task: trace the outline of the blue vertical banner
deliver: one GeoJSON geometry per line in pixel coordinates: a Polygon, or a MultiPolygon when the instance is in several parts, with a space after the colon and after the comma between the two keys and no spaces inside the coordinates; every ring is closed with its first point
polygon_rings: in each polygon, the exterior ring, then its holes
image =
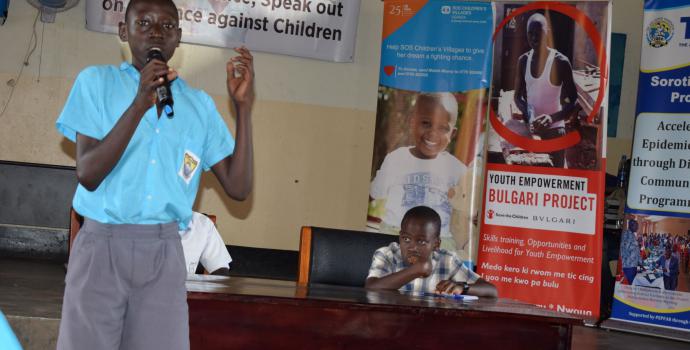
{"type": "Polygon", "coordinates": [[[620,272],[617,278],[611,319],[641,324],[647,324],[680,331],[690,340],[690,294],[689,252],[690,242],[690,0],[645,0],[637,110],[626,209],[627,218],[621,241],[620,272]]]}
{"type": "Polygon", "coordinates": [[[3,25],[5,22],[8,15],[9,0],[0,0],[0,25],[3,25]]]}
{"type": "Polygon", "coordinates": [[[367,226],[369,230],[392,234],[399,234],[401,220],[406,211],[416,206],[424,205],[435,209],[442,219],[441,235],[443,248],[454,251],[471,267],[476,261],[478,228],[476,219],[480,209],[486,117],[491,73],[492,51],[491,35],[494,29],[494,8],[492,3],[430,0],[385,0],[384,5],[384,18],[377,114],[367,226]]]}

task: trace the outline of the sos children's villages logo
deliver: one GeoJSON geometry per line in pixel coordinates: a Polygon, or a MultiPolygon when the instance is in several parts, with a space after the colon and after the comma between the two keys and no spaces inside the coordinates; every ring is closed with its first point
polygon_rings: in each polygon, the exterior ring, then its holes
{"type": "Polygon", "coordinates": [[[652,21],[649,25],[646,30],[646,37],[649,45],[655,48],[660,48],[666,46],[670,41],[673,36],[674,32],[674,26],[672,22],[665,18],[661,17],[652,21]]]}

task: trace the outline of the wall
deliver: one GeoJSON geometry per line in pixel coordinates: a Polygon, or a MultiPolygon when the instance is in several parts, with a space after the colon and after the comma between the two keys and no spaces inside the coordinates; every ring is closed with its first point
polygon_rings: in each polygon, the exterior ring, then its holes
{"type": "Polygon", "coordinates": [[[625,154],[629,158],[631,153],[637,95],[637,89],[640,61],[640,54],[642,40],[643,0],[614,0],[613,7],[612,32],[627,34],[621,94],[616,138],[608,138],[607,161],[607,172],[616,174],[618,165],[621,155],[625,154]]]}
{"type": "MultiPolygon", "coordinates": [[[[373,142],[383,3],[377,0],[362,0],[354,63],[332,63],[264,53],[255,53],[258,101],[253,115],[256,165],[255,191],[250,199],[241,203],[226,199],[213,176],[205,175],[196,205],[197,210],[217,214],[219,230],[228,244],[280,249],[298,249],[298,228],[303,225],[317,225],[353,229],[364,228],[373,142]]],[[[54,129],[54,122],[62,107],[76,74],[90,64],[117,64],[127,56],[126,49],[114,35],[91,32],[84,29],[84,4],[83,0],[75,8],[58,14],[55,24],[37,24],[38,45],[23,73],[5,114],[0,116],[0,159],[5,160],[74,166],[75,147],[54,129]]],[[[614,0],[613,32],[628,33],[619,122],[619,138],[609,140],[609,171],[615,171],[620,154],[629,152],[637,87],[642,11],[642,0],[614,0]]],[[[190,84],[211,93],[231,129],[234,122],[229,112],[225,88],[224,62],[233,55],[231,50],[182,44],[172,63],[190,84]]],[[[8,98],[11,87],[4,83],[17,76],[26,53],[36,12],[26,1],[16,0],[11,2],[8,20],[0,29],[0,112],[8,98]]]]}

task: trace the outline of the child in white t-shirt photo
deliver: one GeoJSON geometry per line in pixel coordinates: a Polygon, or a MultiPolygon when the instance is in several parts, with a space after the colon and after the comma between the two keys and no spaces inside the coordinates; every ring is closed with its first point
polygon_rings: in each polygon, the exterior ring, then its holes
{"type": "Polygon", "coordinates": [[[382,232],[395,234],[399,233],[401,220],[405,212],[414,207],[423,205],[434,209],[440,216],[442,221],[441,234],[442,240],[452,240],[450,225],[452,209],[449,199],[454,195],[452,187],[456,186],[466,171],[466,166],[446,150],[457,130],[456,126],[458,111],[457,101],[451,93],[424,93],[418,95],[410,120],[410,134],[414,142],[414,146],[403,146],[387,154],[371,185],[370,196],[373,201],[369,205],[386,206],[378,229],[382,232]]]}

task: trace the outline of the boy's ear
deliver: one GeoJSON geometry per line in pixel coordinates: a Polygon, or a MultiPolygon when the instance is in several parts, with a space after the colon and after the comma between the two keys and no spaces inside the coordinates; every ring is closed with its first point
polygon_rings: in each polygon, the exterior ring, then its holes
{"type": "Polygon", "coordinates": [[[177,29],[178,33],[178,38],[176,47],[179,47],[181,41],[182,35],[182,29],[178,27],[177,29]]]}
{"type": "Polygon", "coordinates": [[[451,138],[450,136],[451,141],[455,139],[457,135],[458,131],[458,128],[457,127],[453,127],[451,134],[451,138]]]}
{"type": "Polygon", "coordinates": [[[118,27],[118,35],[121,41],[123,42],[127,42],[128,40],[128,35],[127,31],[126,24],[125,22],[119,22],[118,27]]]}

